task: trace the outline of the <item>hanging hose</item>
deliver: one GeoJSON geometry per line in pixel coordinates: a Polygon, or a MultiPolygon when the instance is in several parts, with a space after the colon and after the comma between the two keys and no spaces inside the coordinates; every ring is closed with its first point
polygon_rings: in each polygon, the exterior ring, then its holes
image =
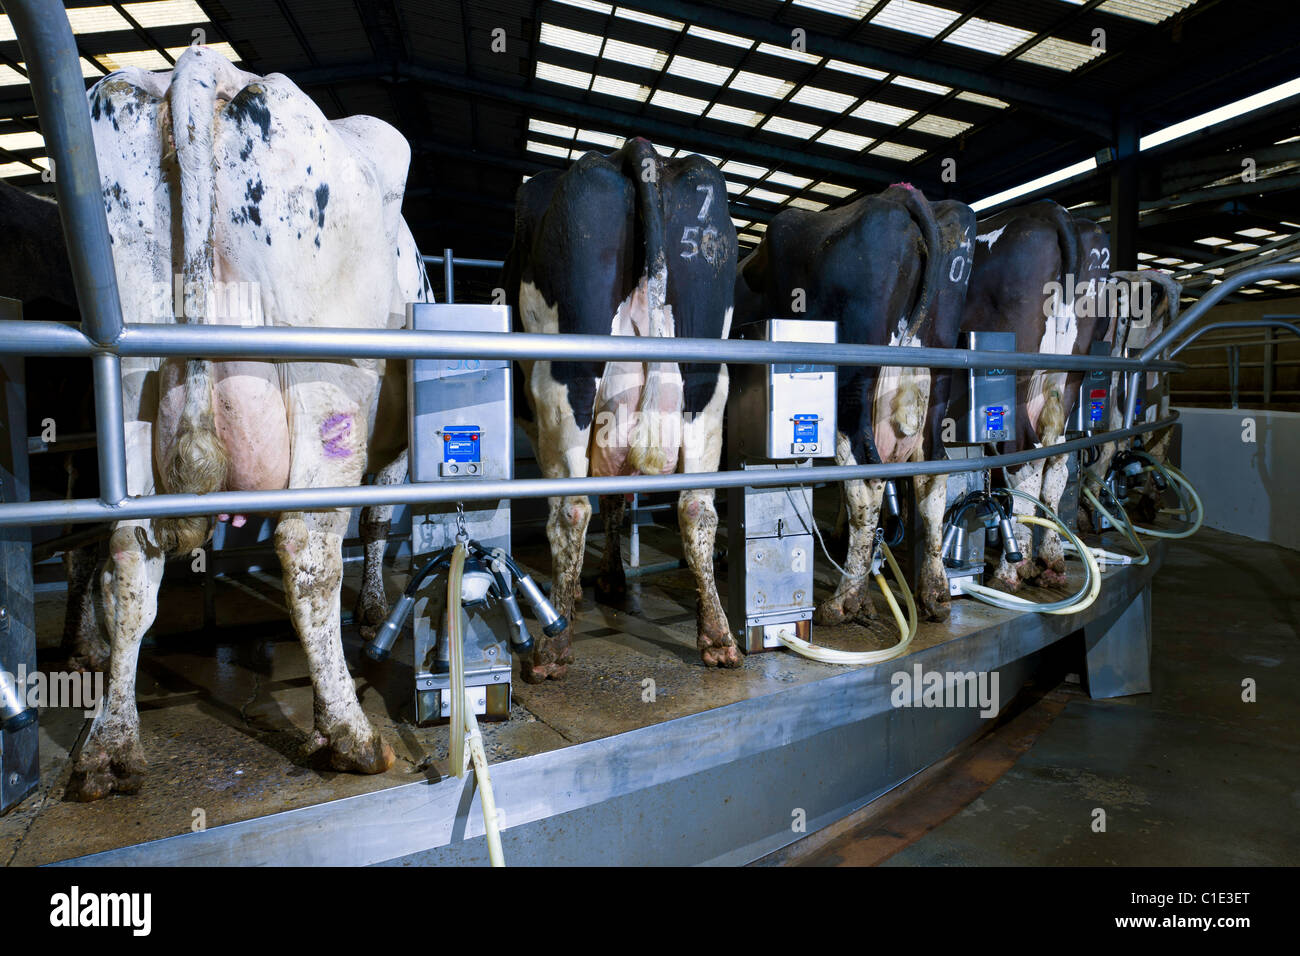
{"type": "MultiPolygon", "coordinates": [[[[1085,483],[1082,489],[1084,495],[1100,515],[1121,531],[1138,552],[1140,557],[1132,559],[1132,563],[1139,566],[1148,564],[1150,559],[1145,547],[1137,536],[1125,510],[1122,506],[1116,507],[1120,517],[1111,514],[1092,491],[1085,483]]],[[[1099,483],[1098,488],[1106,487],[1099,483]]]]}
{"type": "Polygon", "coordinates": [[[466,769],[465,749],[468,744],[479,789],[490,861],[495,868],[504,866],[496,808],[486,757],[478,724],[472,708],[467,706],[465,691],[463,632],[464,613],[461,602],[462,582],[465,562],[468,550],[464,541],[457,543],[451,555],[448,577],[446,609],[447,619],[446,631],[450,662],[450,738],[449,755],[452,772],[457,778],[463,777],[466,769]]]}
{"type": "Polygon", "coordinates": [[[906,620],[883,574],[877,572],[874,576],[884,596],[899,629],[901,640],[892,647],[884,650],[856,652],[839,650],[818,646],[794,636],[778,632],[778,638],[784,646],[804,657],[824,663],[847,665],[863,665],[876,664],[896,658],[904,653],[916,635],[918,627],[918,617],[914,599],[888,545],[881,540],[883,555],[901,590],[907,609],[906,620]]]}
{"type": "Polygon", "coordinates": [[[1060,530],[1085,560],[1085,579],[1080,590],[1070,597],[1058,601],[1039,603],[1012,595],[969,581],[961,583],[961,591],[985,603],[1008,610],[1031,610],[1039,613],[1062,614],[1073,614],[1090,606],[1101,592],[1101,573],[1095,557],[1057,515],[1041,501],[1015,489],[1007,489],[1011,495],[1022,499],[1046,513],[1046,519],[1031,515],[1018,516],[1022,523],[1060,530]]]}

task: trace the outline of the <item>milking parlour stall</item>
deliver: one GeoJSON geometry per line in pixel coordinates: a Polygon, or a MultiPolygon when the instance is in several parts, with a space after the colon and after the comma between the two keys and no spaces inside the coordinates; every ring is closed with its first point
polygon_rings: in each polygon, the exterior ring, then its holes
{"type": "MultiPolygon", "coordinates": [[[[1300,863],[1297,616],[1300,536],[1292,477],[1300,470],[1300,17],[1290,3],[1201,0],[276,0],[0,0],[0,423],[0,852],[9,867],[54,867],[30,891],[37,924],[146,936],[188,912],[157,866],[1018,867],[1016,889],[1049,900],[1032,867],[1116,867],[1055,902],[1078,926],[1242,929],[1255,911],[1244,868],[1300,863]],[[122,868],[119,882],[48,876],[64,866],[122,868]]],[[[998,891],[970,872],[944,877],[971,908],[998,891]]]]}

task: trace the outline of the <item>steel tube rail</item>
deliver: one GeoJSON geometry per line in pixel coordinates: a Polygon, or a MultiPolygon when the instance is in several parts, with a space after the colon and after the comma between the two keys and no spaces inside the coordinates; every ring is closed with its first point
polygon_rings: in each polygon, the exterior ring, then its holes
{"type": "MultiPolygon", "coordinates": [[[[917,475],[945,474],[973,470],[970,460],[817,467],[810,473],[796,474],[794,469],[737,471],[552,479],[481,480],[266,491],[152,495],[130,498],[113,508],[93,499],[7,503],[0,506],[0,527],[233,513],[262,513],[395,504],[445,504],[474,501],[578,495],[605,495],[664,492],[704,488],[769,487],[861,479],[891,479],[917,475]]],[[[1023,451],[987,457],[976,462],[980,470],[1018,465],[1138,435],[1173,424],[1179,417],[1175,414],[1163,420],[1023,451]]]]}
{"type": "MultiPolygon", "coordinates": [[[[452,257],[453,266],[460,267],[504,269],[504,260],[474,258],[452,257]]],[[[422,255],[421,259],[427,265],[443,265],[446,256],[429,255],[422,255]]]]}
{"type": "MultiPolygon", "coordinates": [[[[1207,332],[1225,329],[1258,328],[1284,329],[1300,338],[1300,326],[1292,323],[1274,319],[1258,319],[1254,320],[1228,321],[1211,323],[1196,330],[1171,351],[1171,358],[1181,352],[1207,332]]],[[[1210,343],[1204,347],[1215,348],[1230,346],[1247,347],[1269,345],[1266,340],[1244,342],[1236,341],[1210,343]]],[[[1188,366],[1192,368],[1203,366],[1188,366]]]]}
{"type": "MultiPolygon", "coordinates": [[[[63,4],[57,0],[8,0],[5,5],[25,58],[32,93],[50,159],[70,264],[86,337],[98,346],[110,346],[122,336],[124,327],[98,168],[78,51],[63,4]]],[[[96,428],[102,501],[111,505],[121,501],[126,495],[126,470],[121,401],[121,371],[118,356],[110,351],[96,355],[93,364],[97,414],[96,428]]]]}
{"type": "MultiPolygon", "coordinates": [[[[1240,271],[1226,278],[1202,297],[1175,322],[1167,328],[1154,340],[1145,347],[1138,358],[1145,368],[1153,371],[1152,362],[1178,338],[1190,329],[1211,308],[1242,287],[1264,279],[1300,279],[1300,263],[1269,263],[1240,271]]],[[[1260,320],[1248,324],[1261,325],[1260,320]]]]}
{"type": "MultiPolygon", "coordinates": [[[[476,332],[472,333],[393,329],[211,326],[142,323],[128,325],[110,351],[119,356],[242,358],[251,357],[298,360],[357,357],[395,359],[471,357],[492,360],[571,360],[761,364],[784,363],[971,369],[1002,368],[1019,370],[1122,371],[1143,368],[1154,371],[1183,371],[1182,362],[1157,362],[1142,366],[1136,358],[863,345],[627,336],[476,332]]],[[[71,327],[59,322],[0,322],[0,354],[55,355],[86,355],[101,350],[71,327]]]]}

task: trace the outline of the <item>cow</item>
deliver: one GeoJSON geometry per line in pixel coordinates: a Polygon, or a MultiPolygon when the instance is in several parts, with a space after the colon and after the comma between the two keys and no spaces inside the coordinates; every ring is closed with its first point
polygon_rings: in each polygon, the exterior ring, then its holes
{"type": "MultiPolygon", "coordinates": [[[[514,238],[502,278],[518,330],[536,334],[573,333],[726,339],[730,327],[737,242],[727,203],[726,182],[717,168],[696,154],[665,161],[648,141],[636,137],[610,153],[587,152],[566,169],[542,172],[525,181],[517,192],[514,238]]],[[[516,412],[545,478],[717,471],[722,445],[722,421],[729,384],[725,366],[715,363],[660,363],[542,360],[516,363],[516,412]]],[[[539,638],[520,672],[528,683],[563,678],[572,660],[571,638],[591,506],[585,494],[550,498],[547,531],[553,563],[551,602],[569,623],[559,635],[539,638]]],[[[712,489],[682,491],[677,508],[686,560],[698,587],[697,645],[706,666],[736,667],[742,662],[717,591],[712,561],[718,519],[712,489]]],[[[618,547],[619,495],[601,500],[608,529],[602,593],[618,593],[624,577],[618,547]]]]}
{"type": "MultiPolygon", "coordinates": [[[[840,343],[954,348],[974,254],[975,215],[967,205],[950,200],[932,205],[911,185],[901,184],[835,209],[820,211],[785,209],[771,221],[757,249],[742,262],[737,278],[737,325],[774,317],[835,320],[840,343]]],[[[836,463],[842,465],[926,460],[942,450],[944,421],[953,371],[895,367],[841,366],[838,377],[836,463]]],[[[866,623],[875,618],[868,587],[884,482],[859,480],[844,483],[849,539],[844,571],[833,594],[818,605],[813,619],[821,625],[853,620],[866,623]]],[[[950,599],[941,558],[942,523],[946,500],[946,476],[916,476],[914,483],[926,539],[925,556],[918,573],[918,604],[929,620],[947,620],[950,599]]]]}
{"type": "MultiPolygon", "coordinates": [[[[1109,254],[1104,235],[1092,222],[1075,220],[1065,208],[1046,200],[1007,210],[979,222],[973,271],[961,325],[962,331],[991,331],[1015,333],[1017,351],[1050,354],[1087,354],[1093,340],[1107,328],[1097,300],[1109,269],[1109,254]]],[[[1040,370],[1017,376],[1016,431],[1010,440],[998,444],[1002,453],[1061,443],[1083,374],[1040,370]]],[[[994,581],[1006,590],[1016,591],[1027,581],[1053,587],[1065,582],[1065,566],[1059,536],[1045,533],[1038,554],[1033,553],[1029,526],[1015,525],[1021,560],[1014,564],[1002,553],[994,581]]],[[[1066,461],[1063,455],[1024,464],[1008,476],[1008,485],[1056,509],[1065,485],[1066,461]]],[[[1018,497],[1014,504],[1015,513],[1028,514],[1034,508],[1018,497]]]]}
{"type": "MultiPolygon", "coordinates": [[[[1145,290],[1145,295],[1131,293],[1115,302],[1128,306],[1112,313],[1111,320],[1111,355],[1115,357],[1136,356],[1145,344],[1159,336],[1167,325],[1177,321],[1180,309],[1182,286],[1173,276],[1160,270],[1148,269],[1136,271],[1117,271],[1111,275],[1112,280],[1127,285],[1130,290],[1145,290]]],[[[1146,403],[1138,412],[1134,422],[1155,421],[1169,416],[1170,401],[1167,373],[1144,372],[1146,403]]],[[[1117,451],[1130,448],[1132,440],[1099,445],[1096,456],[1085,468],[1095,483],[1103,482],[1117,451]]],[[[1143,437],[1147,453],[1161,463],[1166,461],[1173,435],[1172,427],[1143,437]]],[[[1108,430],[1123,428],[1124,408],[1120,399],[1122,372],[1111,374],[1111,400],[1108,430]]],[[[1140,500],[1135,504],[1144,520],[1152,520],[1159,505],[1153,489],[1148,486],[1140,500]]],[[[1087,501],[1080,501],[1079,525],[1082,530],[1092,531],[1095,518],[1087,501]]]]}
{"type": "MultiPolygon", "coordinates": [[[[87,93],[123,315],[128,323],[396,328],[404,324],[406,302],[419,300],[428,284],[412,236],[399,215],[411,150],[399,132],[380,120],[362,115],[331,121],[286,76],[245,74],[209,48],[187,47],[169,74],[127,68],[105,76],[87,93]],[[240,310],[229,309],[231,285],[251,291],[240,310]]],[[[126,358],[122,362],[128,495],[356,485],[370,462],[391,461],[401,449],[378,445],[401,430],[373,427],[392,392],[382,388],[387,363],[368,359],[289,361],[126,358]]],[[[74,764],[68,797],[86,800],[139,789],[145,764],[134,692],[139,643],[154,619],[165,558],[203,546],[214,525],[209,517],[120,520],[113,528],[101,583],[111,658],[107,694],[74,764]]],[[[314,724],[303,749],[337,770],[377,774],[392,765],[393,753],[362,712],[342,651],[339,608],[346,509],[281,512],[274,535],[290,617],[306,651],[315,697],[314,724]]]]}
{"type": "MultiPolygon", "coordinates": [[[[77,299],[57,205],[0,181],[0,294],[22,301],[24,320],[76,323],[80,320],[77,299]]],[[[98,495],[97,462],[94,449],[81,449],[59,454],[58,437],[95,431],[95,416],[90,362],[86,359],[31,357],[26,360],[27,434],[40,435],[46,431],[46,422],[52,420],[55,431],[52,452],[30,459],[30,482],[33,497],[85,497],[98,495]]],[[[93,542],[63,550],[67,592],[61,650],[70,668],[77,670],[105,670],[108,655],[94,610],[93,585],[100,547],[93,542]]]]}

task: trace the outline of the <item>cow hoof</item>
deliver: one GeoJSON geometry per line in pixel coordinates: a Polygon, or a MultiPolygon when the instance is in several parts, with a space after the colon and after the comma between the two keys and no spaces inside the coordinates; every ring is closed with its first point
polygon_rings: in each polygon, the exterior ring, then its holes
{"type": "MultiPolygon", "coordinates": [[[[328,743],[329,764],[332,769],[343,772],[366,774],[378,774],[389,770],[396,759],[392,749],[377,731],[372,731],[367,737],[361,738],[345,733],[337,736],[328,743]]],[[[317,744],[322,735],[316,732],[317,744]]]]}
{"type": "Polygon", "coordinates": [[[540,684],[548,680],[562,680],[567,675],[568,663],[549,662],[549,663],[528,665],[521,669],[521,675],[526,682],[532,684],[540,684]]]}
{"type": "Polygon", "coordinates": [[[925,621],[944,623],[949,619],[951,611],[951,599],[949,594],[945,592],[935,592],[925,595],[919,595],[917,601],[925,621]]]}
{"type": "Polygon", "coordinates": [[[992,587],[1007,593],[1014,593],[1022,587],[1022,581],[1018,570],[1014,567],[1007,570],[999,569],[994,575],[990,583],[992,587]]]}
{"type": "Polygon", "coordinates": [[[1036,580],[1037,585],[1044,588],[1064,588],[1068,583],[1066,573],[1049,567],[1043,569],[1038,576],[1036,580]]]}
{"type": "Polygon", "coordinates": [[[78,756],[70,779],[65,791],[65,799],[82,802],[88,802],[101,799],[113,793],[133,794],[139,791],[143,781],[143,773],[147,764],[138,741],[112,748],[88,740],[78,756]]]}
{"type": "Polygon", "coordinates": [[[738,647],[733,644],[719,646],[701,648],[701,658],[706,667],[737,668],[743,663],[743,656],[738,647]]]}
{"type": "Polygon", "coordinates": [[[855,596],[850,594],[845,594],[829,598],[816,607],[814,614],[814,623],[820,626],[833,626],[842,624],[853,619],[860,610],[863,602],[855,596]]]}
{"type": "Polygon", "coordinates": [[[625,579],[610,580],[603,575],[596,579],[594,593],[595,599],[598,604],[620,610],[626,610],[629,606],[629,593],[625,579]]]}
{"type": "Polygon", "coordinates": [[[359,633],[363,640],[368,641],[373,640],[379,628],[387,617],[388,609],[386,602],[375,598],[362,592],[359,596],[353,611],[353,622],[357,624],[359,633]]]}
{"type": "Polygon", "coordinates": [[[1135,511],[1137,518],[1144,523],[1149,524],[1154,522],[1157,518],[1160,506],[1160,502],[1154,497],[1149,495],[1143,495],[1136,506],[1135,511]]]}

